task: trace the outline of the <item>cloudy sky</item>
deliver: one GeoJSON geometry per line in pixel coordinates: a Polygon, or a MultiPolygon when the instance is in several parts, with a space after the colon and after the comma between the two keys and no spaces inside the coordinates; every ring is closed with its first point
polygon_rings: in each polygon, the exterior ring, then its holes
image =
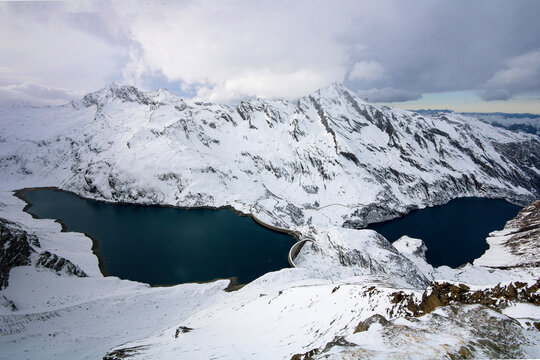
{"type": "Polygon", "coordinates": [[[39,105],[63,103],[100,88],[113,81],[150,90],[164,87],[181,96],[228,103],[254,97],[295,99],[334,82],[341,82],[370,101],[388,103],[404,108],[448,108],[460,111],[540,112],[540,1],[489,0],[483,1],[403,1],[275,1],[221,1],[171,1],[70,2],[0,2],[0,104],[23,102],[39,105]]]}

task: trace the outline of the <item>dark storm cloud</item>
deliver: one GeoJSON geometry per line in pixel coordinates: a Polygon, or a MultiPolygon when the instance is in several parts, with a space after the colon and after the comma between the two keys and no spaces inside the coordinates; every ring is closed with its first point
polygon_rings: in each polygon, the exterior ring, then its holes
{"type": "MultiPolygon", "coordinates": [[[[350,83],[354,87],[394,87],[423,93],[431,92],[469,90],[482,88],[497,72],[502,70],[510,60],[537,49],[540,43],[540,1],[454,1],[438,2],[401,2],[393,4],[380,12],[388,12],[387,17],[380,13],[374,18],[365,18],[357,24],[356,32],[366,48],[357,55],[370,60],[377,60],[385,69],[386,77],[377,83],[350,83]]],[[[489,86],[489,91],[500,91],[495,83],[489,86]]]]}
{"type": "Polygon", "coordinates": [[[531,52],[525,54],[511,59],[504,68],[496,73],[490,78],[479,92],[479,95],[486,100],[507,100],[514,95],[530,92],[540,91],[540,50],[531,52]]]}

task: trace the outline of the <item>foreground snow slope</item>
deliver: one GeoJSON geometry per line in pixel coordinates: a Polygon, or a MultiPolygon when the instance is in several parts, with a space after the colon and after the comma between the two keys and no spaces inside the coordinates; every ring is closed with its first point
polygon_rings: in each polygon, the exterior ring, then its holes
{"type": "Polygon", "coordinates": [[[0,359],[44,358],[97,359],[106,355],[110,358],[290,358],[295,354],[309,353],[323,358],[408,356],[429,358],[459,354],[482,356],[540,357],[538,333],[532,324],[539,321],[534,301],[538,296],[539,267],[527,259],[538,258],[538,237],[516,239],[519,248],[527,249],[526,260],[519,253],[501,268],[467,265],[458,269],[434,268],[425,262],[423,241],[405,237],[393,245],[374,231],[356,229],[368,223],[397,216],[414,208],[438,204],[459,196],[503,197],[523,204],[540,196],[540,140],[533,136],[513,133],[458,115],[430,117],[366,103],[340,85],[331,85],[293,103],[279,100],[251,100],[236,107],[184,101],[165,91],[144,93],[134,88],[112,85],[68,105],[48,108],[0,107],[0,239],[2,243],[0,298],[0,359]],[[299,268],[270,273],[234,292],[224,292],[229,281],[158,288],[110,277],[102,278],[90,239],[81,234],[61,232],[61,225],[51,220],[34,219],[22,211],[25,203],[11,195],[16,188],[54,186],[88,197],[102,200],[187,206],[232,206],[271,225],[297,231],[306,242],[295,261],[299,268]],[[470,284],[462,288],[452,284],[460,282],[470,284]],[[452,299],[442,290],[452,289],[452,299]]]}

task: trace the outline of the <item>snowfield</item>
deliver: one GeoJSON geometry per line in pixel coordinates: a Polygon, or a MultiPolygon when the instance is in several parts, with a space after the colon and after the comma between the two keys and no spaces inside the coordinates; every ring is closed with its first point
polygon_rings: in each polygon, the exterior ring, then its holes
{"type": "Polygon", "coordinates": [[[64,106],[39,108],[10,106],[0,108],[0,178],[1,274],[6,283],[0,290],[0,359],[89,359],[106,358],[163,359],[289,359],[295,355],[315,358],[462,357],[540,357],[538,301],[538,251],[540,202],[534,203],[487,240],[491,248],[471,266],[434,268],[425,261],[423,241],[405,237],[392,244],[374,231],[360,229],[368,223],[397,217],[415,208],[436,205],[461,196],[502,198],[525,205],[540,197],[540,137],[508,131],[457,114],[430,116],[368,104],[337,83],[291,103],[283,100],[250,100],[235,107],[182,100],[164,90],[148,93],[129,87],[112,85],[64,106]],[[267,274],[236,291],[226,291],[229,281],[152,288],[145,284],[102,276],[90,239],[79,233],[61,232],[61,225],[51,220],[35,219],[23,211],[25,203],[12,195],[17,188],[53,186],[87,197],[106,201],[183,206],[231,206],[270,225],[299,233],[302,239],[309,239],[295,260],[297,267],[267,274]]]}

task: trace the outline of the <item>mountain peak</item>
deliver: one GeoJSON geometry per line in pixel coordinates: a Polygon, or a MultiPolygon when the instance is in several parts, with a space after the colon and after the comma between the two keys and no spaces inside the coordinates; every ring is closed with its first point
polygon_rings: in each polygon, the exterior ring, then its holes
{"type": "Polygon", "coordinates": [[[102,89],[85,95],[82,101],[86,107],[98,104],[104,105],[103,104],[110,101],[119,100],[122,102],[137,102],[141,104],[149,104],[150,100],[147,95],[132,85],[119,85],[113,81],[102,89]]]}
{"type": "Polygon", "coordinates": [[[343,83],[335,82],[325,87],[321,88],[309,95],[314,96],[318,98],[335,99],[344,97],[349,98],[353,97],[359,102],[365,102],[357,96],[355,92],[345,87],[343,83]]]}
{"type": "Polygon", "coordinates": [[[345,87],[343,83],[339,82],[334,82],[329,85],[325,87],[323,87],[316,91],[317,92],[326,93],[333,92],[342,93],[346,91],[349,92],[351,91],[345,87]]]}

